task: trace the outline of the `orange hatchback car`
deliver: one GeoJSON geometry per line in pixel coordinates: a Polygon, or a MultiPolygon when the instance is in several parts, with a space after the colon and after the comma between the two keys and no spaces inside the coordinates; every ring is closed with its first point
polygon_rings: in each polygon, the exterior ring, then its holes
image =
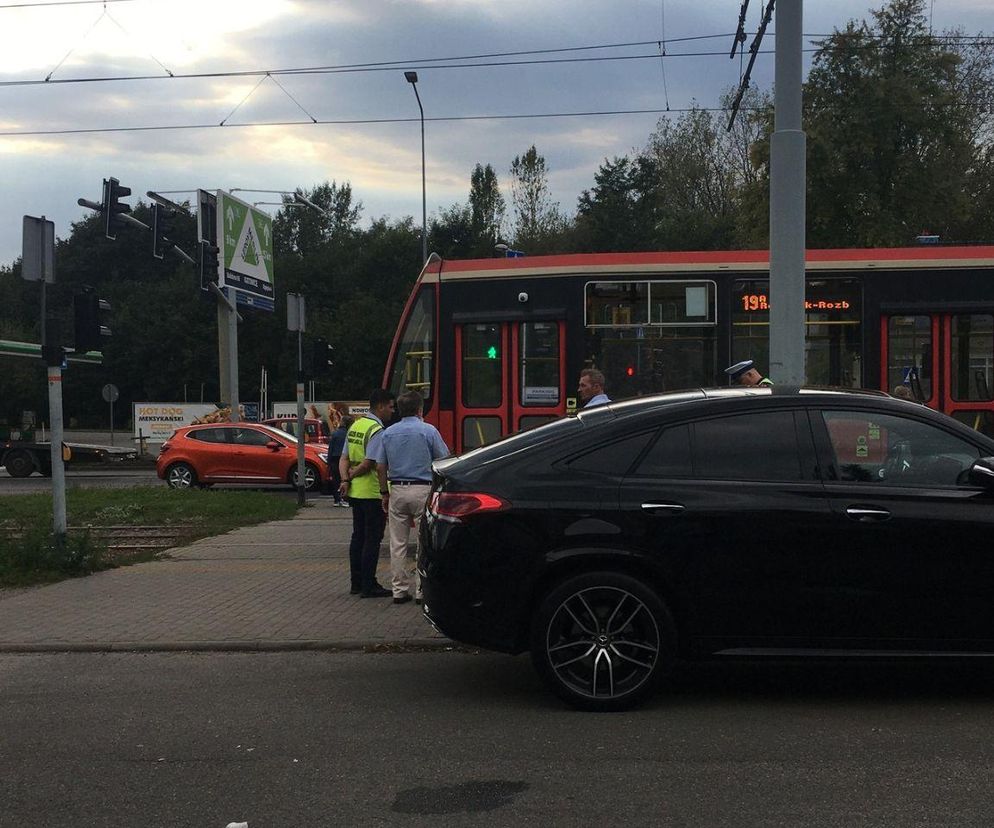
{"type": "MultiPolygon", "coordinates": [[[[186,488],[223,483],[254,484],[287,484],[297,487],[297,442],[294,437],[278,429],[264,425],[248,423],[216,423],[180,427],[162,444],[156,466],[158,477],[165,480],[171,488],[186,488]]],[[[327,446],[322,444],[305,444],[305,488],[309,491],[320,490],[329,480],[327,446]]]]}

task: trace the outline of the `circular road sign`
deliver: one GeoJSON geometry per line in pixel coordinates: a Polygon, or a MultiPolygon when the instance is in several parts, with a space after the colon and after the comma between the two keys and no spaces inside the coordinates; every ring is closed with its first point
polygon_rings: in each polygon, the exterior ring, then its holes
{"type": "Polygon", "coordinates": [[[115,385],[107,383],[109,384],[104,385],[102,389],[102,395],[105,402],[112,403],[117,401],[119,397],[119,390],[115,385]]]}

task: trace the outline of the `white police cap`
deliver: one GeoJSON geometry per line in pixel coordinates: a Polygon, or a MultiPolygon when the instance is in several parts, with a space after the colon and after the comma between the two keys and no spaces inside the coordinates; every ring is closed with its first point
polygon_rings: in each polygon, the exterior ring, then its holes
{"type": "Polygon", "coordinates": [[[730,376],[731,379],[736,379],[747,371],[754,367],[754,360],[748,359],[734,364],[725,369],[725,373],[730,376]]]}

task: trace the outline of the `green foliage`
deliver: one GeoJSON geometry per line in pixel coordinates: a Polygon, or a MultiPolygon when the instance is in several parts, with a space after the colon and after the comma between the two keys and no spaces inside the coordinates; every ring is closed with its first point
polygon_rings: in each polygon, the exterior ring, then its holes
{"type": "MultiPolygon", "coordinates": [[[[991,101],[994,72],[991,43],[931,36],[927,22],[925,0],[894,0],[872,13],[872,21],[852,22],[823,41],[804,89],[805,123],[808,149],[807,180],[808,245],[813,247],[905,245],[925,230],[949,240],[966,240],[980,233],[990,233],[990,211],[982,209],[983,194],[990,189],[991,101]]],[[[768,144],[762,144],[757,154],[764,171],[756,193],[762,197],[768,190],[768,144]]]]}
{"type": "Polygon", "coordinates": [[[493,255],[494,247],[501,237],[506,210],[506,202],[500,191],[495,171],[490,164],[483,166],[477,164],[471,174],[469,200],[471,217],[472,244],[470,253],[474,257],[487,257],[493,255]]]}
{"type": "Polygon", "coordinates": [[[183,526],[189,540],[223,533],[240,526],[293,517],[297,508],[294,500],[259,491],[180,491],[159,487],[142,486],[129,489],[92,489],[70,488],[67,493],[67,515],[70,531],[63,549],[56,547],[51,533],[52,503],[50,494],[10,495],[3,498],[3,519],[0,523],[0,585],[17,585],[52,581],[91,573],[109,565],[105,560],[106,544],[95,537],[101,526],[183,526]]]}
{"type": "Polygon", "coordinates": [[[568,244],[565,239],[569,223],[560,211],[558,202],[552,201],[548,183],[548,173],[545,160],[532,145],[524,154],[513,159],[510,169],[514,215],[514,246],[532,253],[555,252],[568,244]]]}
{"type": "Polygon", "coordinates": [[[92,539],[89,533],[69,535],[61,547],[56,542],[51,532],[37,526],[14,531],[7,527],[0,539],[0,585],[19,585],[42,582],[46,582],[89,574],[101,568],[104,547],[92,539]]]}

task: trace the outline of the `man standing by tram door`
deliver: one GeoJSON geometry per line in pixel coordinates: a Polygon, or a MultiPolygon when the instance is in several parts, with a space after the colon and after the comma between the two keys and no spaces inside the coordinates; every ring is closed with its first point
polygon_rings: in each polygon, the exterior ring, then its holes
{"type": "Polygon", "coordinates": [[[353,530],[350,545],[351,594],[360,594],[362,598],[387,597],[393,594],[376,582],[376,572],[385,522],[382,509],[375,463],[369,456],[383,432],[383,422],[392,416],[394,408],[394,394],[386,389],[376,389],[371,393],[369,413],[358,418],[348,431],[343,452],[339,461],[339,469],[342,479],[340,494],[348,498],[352,508],[353,530]]]}
{"type": "Polygon", "coordinates": [[[578,395],[583,409],[589,408],[612,402],[605,392],[605,378],[602,372],[592,367],[581,370],[578,387],[578,395]]]}
{"type": "MultiPolygon", "coordinates": [[[[411,601],[410,578],[406,561],[410,529],[413,525],[417,534],[430,490],[433,460],[447,456],[449,451],[437,428],[422,421],[423,399],[419,392],[409,391],[397,398],[397,410],[401,420],[384,431],[381,438],[370,448],[369,456],[376,464],[383,512],[387,514],[391,560],[393,604],[403,604],[411,601]]],[[[420,576],[416,569],[414,598],[421,603],[420,576]]],[[[420,554],[420,536],[418,542],[420,554]]]]}
{"type": "Polygon", "coordinates": [[[731,381],[739,385],[747,387],[766,386],[773,386],[774,382],[768,378],[762,376],[755,366],[754,361],[750,359],[735,364],[725,369],[725,373],[730,377],[731,381]]]}

